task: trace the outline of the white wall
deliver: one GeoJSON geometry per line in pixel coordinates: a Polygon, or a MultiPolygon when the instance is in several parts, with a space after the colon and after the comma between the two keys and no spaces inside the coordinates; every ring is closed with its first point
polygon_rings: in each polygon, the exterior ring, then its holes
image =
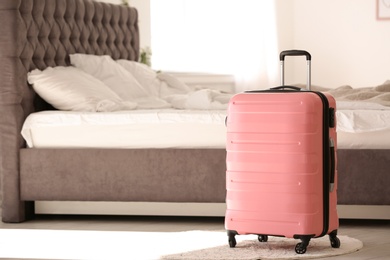
{"type": "MultiPolygon", "coordinates": [[[[273,0],[277,10],[278,36],[279,50],[290,49],[307,49],[312,55],[312,83],[318,85],[334,88],[346,84],[356,87],[361,87],[377,85],[382,83],[390,78],[390,20],[376,20],[376,0],[273,0]]],[[[130,4],[139,10],[141,41],[141,47],[150,45],[150,0],[129,0],[130,4]]],[[[304,83],[306,79],[306,66],[303,58],[290,61],[287,57],[286,62],[286,83],[304,83]]],[[[121,3],[121,0],[100,0],[106,2],[121,3]]]]}
{"type": "MultiPolygon", "coordinates": [[[[294,48],[306,49],[312,53],[312,83],[333,88],[346,84],[356,87],[374,86],[382,83],[390,78],[390,20],[385,21],[376,19],[376,0],[295,0],[294,13],[294,48]]],[[[299,65],[296,69],[294,81],[301,83],[300,76],[305,68],[299,65]]]]}
{"type": "MultiPolygon", "coordinates": [[[[275,0],[276,19],[278,31],[277,33],[278,41],[278,49],[279,53],[284,50],[289,49],[294,49],[294,11],[293,13],[294,7],[294,1],[286,0],[275,0]]],[[[295,83],[294,78],[294,63],[286,59],[285,66],[285,83],[295,83]]],[[[281,82],[278,78],[275,82],[281,82]]],[[[275,57],[276,60],[280,57],[275,57]]]]}
{"type": "Polygon", "coordinates": [[[140,40],[140,44],[141,48],[143,48],[147,46],[151,46],[151,29],[150,18],[151,20],[150,13],[150,1],[148,0],[130,0],[129,2],[131,6],[133,6],[138,9],[139,16],[139,20],[140,40]]]}

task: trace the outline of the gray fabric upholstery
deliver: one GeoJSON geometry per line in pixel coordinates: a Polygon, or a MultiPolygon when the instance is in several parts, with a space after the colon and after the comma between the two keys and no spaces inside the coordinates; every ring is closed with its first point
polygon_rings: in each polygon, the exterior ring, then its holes
{"type": "Polygon", "coordinates": [[[338,203],[345,205],[390,205],[390,150],[385,150],[352,149],[348,150],[339,150],[338,153],[338,203]]]}
{"type": "Polygon", "coordinates": [[[69,54],[76,53],[96,54],[101,55],[106,54],[111,56],[115,59],[124,59],[137,60],[139,51],[138,15],[136,9],[119,5],[115,5],[87,0],[0,0],[0,109],[1,113],[0,122],[0,162],[2,205],[2,220],[6,222],[19,222],[25,220],[27,213],[32,210],[31,204],[21,202],[19,190],[19,149],[25,146],[20,133],[22,124],[26,116],[32,112],[52,108],[38,97],[27,83],[27,72],[35,68],[43,69],[49,66],[69,65],[69,54]]]}
{"type": "Polygon", "coordinates": [[[175,202],[225,202],[225,151],[221,149],[21,149],[21,200],[44,200],[101,201],[132,201],[175,202]]]}
{"type": "MultiPolygon", "coordinates": [[[[127,150],[108,149],[21,149],[21,200],[38,200],[113,201],[148,201],[181,202],[224,202],[226,193],[225,186],[225,163],[226,153],[224,149],[147,149],[143,150],[133,149],[127,150]]],[[[390,205],[390,190],[388,184],[390,180],[390,175],[388,170],[390,159],[390,152],[386,150],[371,150],[358,149],[354,150],[338,150],[338,203],[344,205],[390,205]]]]}

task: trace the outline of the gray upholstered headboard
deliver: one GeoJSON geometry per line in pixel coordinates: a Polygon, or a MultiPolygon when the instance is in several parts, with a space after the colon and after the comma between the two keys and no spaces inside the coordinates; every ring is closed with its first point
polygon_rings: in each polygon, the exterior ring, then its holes
{"type": "MultiPolygon", "coordinates": [[[[139,49],[138,15],[136,9],[120,5],[116,5],[88,0],[0,0],[0,7],[0,155],[1,193],[3,197],[2,203],[12,205],[19,201],[19,194],[16,194],[19,175],[19,149],[25,145],[20,133],[22,124],[28,114],[49,107],[46,103],[35,94],[33,90],[27,83],[27,72],[35,68],[42,69],[50,66],[69,65],[69,54],[76,53],[83,53],[101,55],[109,55],[116,59],[123,59],[138,60],[139,49]]],[[[7,216],[8,212],[3,212],[3,219],[18,219],[18,216],[7,216]]],[[[25,210],[25,204],[19,203],[20,209],[11,214],[25,210]]]]}
{"type": "MultiPolygon", "coordinates": [[[[139,38],[136,9],[89,0],[2,0],[0,4],[1,12],[0,23],[2,27],[0,37],[0,47],[1,67],[11,66],[15,69],[10,73],[19,75],[19,80],[15,82],[9,82],[11,88],[15,88],[15,84],[22,85],[20,90],[25,90],[26,84],[25,74],[34,68],[43,69],[49,66],[69,65],[69,54],[76,53],[83,53],[101,55],[109,55],[116,59],[127,59],[134,60],[138,58],[139,44],[139,38]]],[[[22,100],[23,105],[29,113],[32,108],[22,100]]],[[[38,109],[41,104],[37,103],[38,109]]],[[[30,98],[26,96],[22,99],[30,98]]]]}

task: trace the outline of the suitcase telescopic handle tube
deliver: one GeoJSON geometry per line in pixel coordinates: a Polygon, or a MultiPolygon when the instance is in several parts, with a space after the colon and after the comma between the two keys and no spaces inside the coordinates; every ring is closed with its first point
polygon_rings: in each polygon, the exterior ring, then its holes
{"type": "Polygon", "coordinates": [[[281,76],[281,84],[282,86],[285,85],[284,78],[285,78],[284,74],[284,61],[286,56],[306,56],[307,66],[307,90],[310,90],[311,88],[311,54],[308,52],[304,50],[285,50],[280,53],[281,76]]]}

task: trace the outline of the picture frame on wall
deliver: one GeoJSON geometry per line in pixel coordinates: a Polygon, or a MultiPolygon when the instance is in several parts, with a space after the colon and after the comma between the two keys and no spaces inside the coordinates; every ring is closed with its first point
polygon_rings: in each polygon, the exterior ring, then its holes
{"type": "Polygon", "coordinates": [[[390,20],[390,0],[377,0],[377,19],[380,20],[390,20]]]}

